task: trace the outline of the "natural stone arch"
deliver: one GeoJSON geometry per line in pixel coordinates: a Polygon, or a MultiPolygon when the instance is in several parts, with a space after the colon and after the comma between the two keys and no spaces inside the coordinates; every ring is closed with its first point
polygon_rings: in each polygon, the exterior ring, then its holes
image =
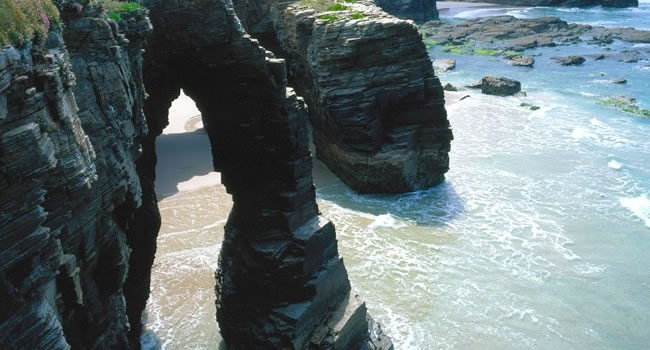
{"type": "MultiPolygon", "coordinates": [[[[382,341],[389,344],[366,314],[365,305],[349,294],[350,284],[342,260],[338,255],[334,226],[319,215],[311,173],[312,161],[308,146],[307,118],[303,102],[287,87],[285,62],[275,58],[242,30],[232,8],[221,0],[167,1],[160,0],[147,3],[155,31],[146,52],[144,74],[149,97],[145,104],[149,134],[143,144],[144,154],[138,165],[143,187],[143,202],[156,203],[153,188],[155,160],[155,139],[166,125],[169,107],[182,89],[194,100],[200,110],[211,144],[215,171],[222,172],[222,181],[235,202],[227,224],[217,277],[217,316],[223,337],[230,349],[309,348],[349,348],[382,341]]],[[[146,233],[140,245],[132,244],[131,269],[140,273],[130,273],[125,287],[130,322],[134,325],[140,324],[140,314],[145,307],[155,244],[146,233]]],[[[153,219],[153,227],[159,226],[159,215],[144,213],[153,219]]],[[[141,224],[140,229],[151,232],[151,228],[141,224]]],[[[131,232],[129,237],[138,237],[137,232],[131,232]]],[[[140,332],[136,325],[133,338],[140,332]]]]}

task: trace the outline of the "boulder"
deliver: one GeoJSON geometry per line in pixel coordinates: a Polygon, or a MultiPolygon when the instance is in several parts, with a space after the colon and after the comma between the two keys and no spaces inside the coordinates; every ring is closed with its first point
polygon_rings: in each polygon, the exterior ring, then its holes
{"type": "Polygon", "coordinates": [[[481,89],[482,93],[490,95],[503,96],[510,96],[515,94],[521,91],[521,83],[515,80],[503,77],[486,76],[482,80],[481,89]]]}
{"type": "Polygon", "coordinates": [[[458,91],[458,88],[449,83],[446,83],[443,87],[444,90],[447,91],[458,91]]]}
{"type": "Polygon", "coordinates": [[[465,85],[465,87],[472,89],[481,89],[481,88],[483,84],[482,80],[479,80],[472,83],[465,85]]]}
{"type": "Polygon", "coordinates": [[[514,56],[509,60],[509,64],[513,65],[514,66],[531,67],[534,65],[535,61],[533,57],[527,56],[514,56]]]}
{"type": "Polygon", "coordinates": [[[626,84],[627,82],[627,80],[623,78],[618,78],[611,81],[611,82],[615,84],[626,84]]]}
{"type": "Polygon", "coordinates": [[[456,67],[456,60],[452,58],[447,58],[443,59],[437,59],[433,61],[433,67],[435,70],[444,72],[455,69],[456,67]]]}
{"type": "Polygon", "coordinates": [[[584,57],[578,56],[560,56],[556,57],[552,57],[553,60],[560,64],[565,66],[574,65],[581,65],[586,61],[584,57]]]}

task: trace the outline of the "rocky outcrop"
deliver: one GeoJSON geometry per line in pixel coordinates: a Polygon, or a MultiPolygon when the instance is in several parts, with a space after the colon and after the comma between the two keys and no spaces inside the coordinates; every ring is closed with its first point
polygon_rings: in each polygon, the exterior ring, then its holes
{"type": "MultiPolygon", "coordinates": [[[[639,0],[489,0],[490,3],[518,6],[530,7],[531,6],[551,6],[574,7],[579,7],[598,6],[619,8],[630,7],[639,7],[639,0]]],[[[479,2],[486,2],[483,0],[447,0],[450,1],[479,2]]]]}
{"type": "Polygon", "coordinates": [[[388,13],[400,18],[412,19],[417,22],[426,22],[426,21],[438,18],[439,14],[437,9],[435,0],[374,0],[376,4],[388,13]]]}
{"type": "Polygon", "coordinates": [[[142,111],[143,88],[137,82],[139,68],[134,55],[148,31],[147,20],[142,14],[133,14],[133,23],[140,23],[136,40],[129,42],[124,37],[132,28],[121,29],[89,10],[67,23],[64,36],[69,48],[68,54],[58,33],[50,34],[46,48],[20,51],[10,48],[0,50],[0,204],[0,235],[4,238],[0,254],[0,349],[128,348],[127,333],[129,327],[123,288],[129,266],[128,225],[133,213],[123,208],[138,207],[141,201],[140,187],[134,164],[140,150],[138,140],[147,132],[142,111]]]}
{"type": "Polygon", "coordinates": [[[351,10],[335,12],[336,21],[307,7],[280,3],[273,5],[271,16],[277,52],[288,61],[290,82],[305,99],[308,105],[317,157],[354,190],[364,193],[406,192],[431,187],[442,181],[449,164],[448,154],[452,135],[446,115],[442,86],[435,75],[425,47],[413,22],[400,20],[388,15],[368,1],[347,4],[351,10]]]}
{"type": "Polygon", "coordinates": [[[558,56],[556,57],[552,57],[551,59],[556,62],[560,64],[566,66],[577,65],[581,65],[587,60],[583,57],[579,56],[558,56]]]}
{"type": "Polygon", "coordinates": [[[512,16],[495,16],[493,17],[471,19],[459,24],[455,24],[437,21],[431,21],[422,26],[426,37],[439,43],[448,43],[456,45],[467,43],[498,49],[520,51],[540,47],[572,44],[584,41],[582,37],[591,38],[589,42],[601,45],[612,43],[615,39],[635,44],[642,43],[650,43],[650,32],[631,28],[614,28],[568,23],[556,17],[544,17],[524,19],[519,19],[512,16]]]}
{"type": "Polygon", "coordinates": [[[527,67],[531,67],[534,65],[535,61],[533,57],[527,56],[514,56],[509,59],[509,64],[515,66],[527,67]]]}
{"type": "Polygon", "coordinates": [[[521,83],[515,80],[503,77],[488,76],[481,79],[481,89],[482,93],[490,95],[505,96],[510,96],[515,94],[521,91],[521,83]]]}
{"type": "MultiPolygon", "coordinates": [[[[155,30],[147,49],[145,64],[145,82],[149,96],[145,108],[150,133],[148,139],[156,138],[167,123],[168,108],[182,88],[196,103],[202,114],[203,122],[211,142],[214,168],[222,173],[222,181],[234,202],[227,224],[216,276],[217,316],[221,333],[229,349],[390,349],[390,341],[368,315],[364,304],[352,292],[346,270],[338,252],[334,225],[320,215],[315,200],[315,190],[311,176],[312,162],[307,131],[308,120],[304,103],[287,84],[285,61],[276,57],[245,32],[228,1],[201,0],[185,1],[154,0],[147,3],[155,30]]],[[[255,4],[238,4],[248,11],[243,23],[259,17],[255,4]]],[[[143,159],[155,162],[155,149],[146,149],[143,159]]]]}

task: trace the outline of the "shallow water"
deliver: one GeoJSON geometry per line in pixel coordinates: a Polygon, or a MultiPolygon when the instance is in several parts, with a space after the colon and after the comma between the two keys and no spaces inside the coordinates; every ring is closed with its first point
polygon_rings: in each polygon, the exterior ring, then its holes
{"type": "MultiPolygon", "coordinates": [[[[638,8],[605,8],[598,6],[587,8],[569,8],[547,7],[517,8],[499,8],[471,9],[452,14],[454,18],[461,19],[473,18],[490,16],[511,15],[520,18],[532,18],[548,16],[556,16],[567,22],[594,25],[598,25],[608,27],[631,27],[648,30],[650,29],[650,0],[641,0],[638,8]]],[[[441,14],[444,20],[445,13],[441,14]]]]}
{"type": "MultiPolygon", "coordinates": [[[[448,108],[455,136],[452,146],[451,169],[444,184],[434,189],[401,195],[357,195],[336,179],[321,180],[316,174],[320,210],[337,226],[340,248],[355,290],[364,297],[373,316],[380,321],[400,349],[641,349],[650,344],[650,211],[650,121],[601,104],[602,96],[635,95],[643,108],[650,108],[650,70],[642,69],[650,61],[633,64],[590,60],[581,67],[562,67],[550,61],[551,55],[598,52],[601,48],[578,46],[557,52],[555,47],[530,52],[538,55],[535,69],[512,67],[500,59],[477,56],[454,56],[432,49],[431,57],[455,57],[458,61],[457,71],[440,75],[442,80],[459,86],[489,74],[504,75],[521,81],[527,97],[490,97],[468,90],[469,98],[448,108]],[[536,112],[519,106],[523,101],[542,107],[536,112]],[[614,86],[608,80],[623,77],[630,83],[614,86]]],[[[230,199],[220,185],[206,189],[182,192],[160,202],[163,221],[148,307],[148,331],[143,338],[147,348],[184,349],[215,349],[220,341],[214,316],[214,270],[230,199]]],[[[586,21],[597,8],[581,13],[586,21]]]]}

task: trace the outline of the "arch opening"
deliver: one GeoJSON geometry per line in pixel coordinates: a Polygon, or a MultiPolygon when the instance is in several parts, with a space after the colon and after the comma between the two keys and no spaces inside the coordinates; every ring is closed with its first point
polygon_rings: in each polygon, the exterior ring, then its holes
{"type": "Polygon", "coordinates": [[[210,348],[222,343],[215,317],[216,310],[214,300],[214,272],[217,268],[218,256],[223,238],[224,226],[232,205],[232,200],[221,183],[220,173],[214,171],[210,144],[200,111],[192,99],[180,89],[180,96],[172,102],[168,116],[168,124],[155,141],[157,158],[155,188],[161,219],[161,226],[157,239],[157,251],[151,271],[151,291],[142,320],[144,328],[140,341],[143,349],[157,349],[163,345],[168,348],[181,348],[191,343],[193,347],[210,348]]]}

